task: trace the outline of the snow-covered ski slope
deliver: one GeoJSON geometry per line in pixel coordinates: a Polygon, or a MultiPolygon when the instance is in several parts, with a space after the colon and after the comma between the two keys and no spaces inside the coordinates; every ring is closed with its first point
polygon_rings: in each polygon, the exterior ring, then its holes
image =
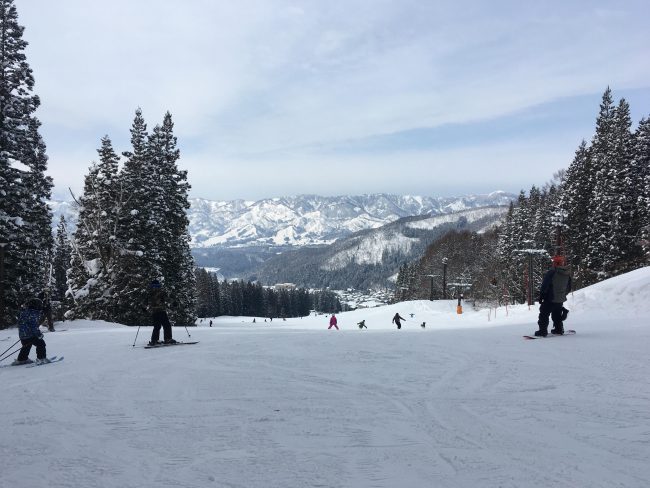
{"type": "MultiPolygon", "coordinates": [[[[338,315],[340,331],[327,330],[327,316],[265,322],[261,319],[218,318],[210,329],[206,319],[190,332],[197,345],[147,350],[142,348],[152,329],[141,329],[137,347],[131,348],[137,329],[107,323],[80,321],[65,324],[69,331],[45,335],[49,355],[65,355],[66,361],[43,368],[0,368],[2,391],[0,398],[0,484],[3,488],[62,487],[239,487],[246,488],[329,487],[567,487],[650,487],[650,268],[645,268],[575,293],[566,306],[571,310],[566,326],[578,330],[577,335],[560,339],[527,341],[521,335],[534,332],[537,310],[522,306],[494,311],[469,311],[457,316],[454,303],[412,302],[338,315]],[[396,311],[407,319],[399,332],[389,322],[396,311]],[[365,318],[368,330],[359,330],[355,323],[365,318]]],[[[188,340],[185,328],[176,328],[174,338],[188,340]]],[[[16,330],[0,331],[0,340],[13,336],[16,330]]]]}

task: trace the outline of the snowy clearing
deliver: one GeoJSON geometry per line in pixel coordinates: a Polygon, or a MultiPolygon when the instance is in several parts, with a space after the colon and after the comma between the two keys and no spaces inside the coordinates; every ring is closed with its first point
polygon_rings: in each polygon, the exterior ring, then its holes
{"type": "MultiPolygon", "coordinates": [[[[579,332],[574,336],[527,341],[521,337],[536,330],[537,307],[521,306],[490,312],[468,310],[457,316],[454,302],[409,302],[337,315],[341,331],[327,330],[328,316],[265,322],[263,318],[218,318],[211,329],[206,319],[188,331],[197,345],[144,350],[152,328],[143,326],[134,349],[136,329],[103,322],[78,321],[55,324],[68,331],[45,334],[49,356],[65,356],[64,362],[35,368],[1,367],[2,384],[0,456],[3,460],[0,486],[9,488],[54,487],[344,487],[650,487],[650,268],[644,268],[575,293],[566,305],[571,311],[566,326],[579,332]],[[390,322],[397,311],[407,320],[399,332],[390,322]],[[356,323],[365,318],[369,330],[359,330],[356,323]]],[[[17,330],[0,331],[1,351],[17,339],[17,330]]],[[[174,328],[175,339],[188,340],[185,328],[174,328]]]]}

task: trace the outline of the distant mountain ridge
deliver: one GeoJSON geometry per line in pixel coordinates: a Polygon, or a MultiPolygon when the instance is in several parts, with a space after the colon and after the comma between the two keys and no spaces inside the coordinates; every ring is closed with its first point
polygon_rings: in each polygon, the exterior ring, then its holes
{"type": "Polygon", "coordinates": [[[256,245],[269,246],[304,246],[325,245],[362,230],[377,228],[404,217],[427,215],[439,215],[480,207],[508,205],[517,196],[501,191],[484,195],[474,195],[459,197],[428,197],[385,194],[327,197],[308,195],[265,199],[253,202],[239,200],[224,202],[195,199],[191,201],[192,207],[188,213],[193,248],[207,248],[217,246],[235,247],[256,245]]]}
{"type": "Polygon", "coordinates": [[[424,254],[427,246],[451,230],[484,233],[501,223],[508,210],[508,206],[494,206],[463,210],[447,214],[406,217],[374,229],[366,229],[340,239],[328,246],[314,247],[290,248],[267,259],[257,266],[254,278],[266,283],[291,282],[306,287],[341,289],[366,289],[390,287],[400,265],[419,258],[424,254]]]}
{"type": "MultiPolygon", "coordinates": [[[[313,246],[326,245],[361,230],[377,228],[404,217],[427,215],[433,216],[482,207],[507,205],[517,196],[501,191],[496,191],[489,194],[454,197],[430,197],[378,194],[326,197],[314,195],[303,195],[248,201],[244,200],[216,201],[195,198],[190,200],[190,207],[188,211],[189,227],[193,248],[232,248],[256,246],[313,246]]],[[[76,210],[71,202],[51,201],[50,206],[54,212],[53,227],[58,224],[60,214],[65,216],[72,231],[76,222],[76,210]]]]}

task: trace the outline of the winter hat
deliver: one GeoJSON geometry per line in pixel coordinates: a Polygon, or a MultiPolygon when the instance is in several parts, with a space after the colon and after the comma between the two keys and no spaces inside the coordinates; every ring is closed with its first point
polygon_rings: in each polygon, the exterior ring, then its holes
{"type": "Polygon", "coordinates": [[[150,284],[150,288],[154,289],[159,288],[161,288],[161,284],[160,281],[156,280],[152,280],[150,284]]]}
{"type": "Polygon", "coordinates": [[[564,256],[556,255],[558,256],[553,256],[552,259],[553,266],[564,266],[566,262],[566,261],[564,256]]]}

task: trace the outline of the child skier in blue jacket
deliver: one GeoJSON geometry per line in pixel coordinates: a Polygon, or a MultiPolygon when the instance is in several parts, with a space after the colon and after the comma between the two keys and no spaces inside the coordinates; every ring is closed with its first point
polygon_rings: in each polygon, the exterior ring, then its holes
{"type": "Polygon", "coordinates": [[[29,354],[32,346],[36,346],[37,359],[37,363],[44,363],[51,362],[47,359],[46,352],[46,344],[40,331],[39,326],[42,310],[42,302],[36,298],[32,298],[25,303],[20,313],[18,322],[19,330],[19,336],[22,346],[17,358],[12,364],[17,365],[33,363],[29,358],[29,354]]]}

